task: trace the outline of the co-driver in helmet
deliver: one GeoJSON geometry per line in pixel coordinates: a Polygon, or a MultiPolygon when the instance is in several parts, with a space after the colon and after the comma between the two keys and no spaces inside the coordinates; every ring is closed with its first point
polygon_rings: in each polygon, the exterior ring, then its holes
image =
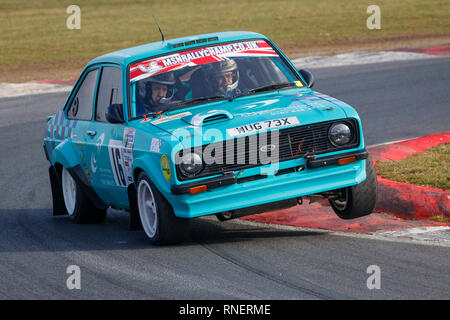
{"type": "Polygon", "coordinates": [[[240,93],[239,89],[237,88],[239,83],[239,72],[238,67],[236,62],[232,60],[226,60],[221,62],[213,63],[207,65],[207,72],[209,79],[209,83],[214,95],[223,95],[227,97],[231,97],[235,95],[240,93]]]}

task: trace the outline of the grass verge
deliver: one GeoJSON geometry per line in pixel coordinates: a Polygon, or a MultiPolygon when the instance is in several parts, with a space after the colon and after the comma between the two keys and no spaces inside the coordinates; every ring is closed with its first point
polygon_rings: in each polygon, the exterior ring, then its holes
{"type": "Polygon", "coordinates": [[[394,161],[380,162],[376,164],[377,175],[387,179],[406,183],[428,187],[437,188],[445,190],[450,190],[450,143],[444,143],[429,149],[424,152],[412,155],[400,161],[394,161]]]}
{"type": "Polygon", "coordinates": [[[442,215],[438,216],[434,216],[429,218],[429,220],[430,220],[442,223],[450,223],[450,219],[447,218],[442,215]]]}

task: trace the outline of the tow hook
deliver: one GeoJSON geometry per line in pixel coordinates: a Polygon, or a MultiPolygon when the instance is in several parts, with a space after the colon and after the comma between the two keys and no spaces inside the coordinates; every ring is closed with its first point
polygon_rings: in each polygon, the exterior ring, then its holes
{"type": "Polygon", "coordinates": [[[303,203],[303,199],[304,198],[301,197],[297,198],[297,203],[298,205],[302,205],[303,203]]]}
{"type": "Polygon", "coordinates": [[[307,160],[312,160],[316,159],[316,155],[313,153],[309,152],[305,154],[304,158],[307,160]]]}

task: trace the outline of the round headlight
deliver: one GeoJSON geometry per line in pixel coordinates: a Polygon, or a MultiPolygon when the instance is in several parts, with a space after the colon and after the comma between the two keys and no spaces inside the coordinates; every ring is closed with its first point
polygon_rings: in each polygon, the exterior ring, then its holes
{"type": "Polygon", "coordinates": [[[352,133],[350,128],[347,124],[343,123],[336,123],[331,126],[329,130],[328,136],[330,141],[334,146],[338,146],[339,147],[344,145],[350,142],[352,138],[352,133]]]}
{"type": "Polygon", "coordinates": [[[185,153],[181,158],[180,164],[179,167],[183,175],[188,176],[193,176],[201,172],[203,168],[203,164],[201,156],[196,153],[185,153]]]}

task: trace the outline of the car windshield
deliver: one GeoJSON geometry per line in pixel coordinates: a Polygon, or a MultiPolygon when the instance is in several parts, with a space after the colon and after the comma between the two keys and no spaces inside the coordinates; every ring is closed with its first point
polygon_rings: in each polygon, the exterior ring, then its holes
{"type": "Polygon", "coordinates": [[[256,40],[252,41],[238,42],[193,49],[135,63],[130,66],[131,118],[174,110],[213,101],[227,99],[231,100],[246,95],[295,86],[303,86],[297,76],[286,64],[269,43],[263,40],[256,40]]]}

